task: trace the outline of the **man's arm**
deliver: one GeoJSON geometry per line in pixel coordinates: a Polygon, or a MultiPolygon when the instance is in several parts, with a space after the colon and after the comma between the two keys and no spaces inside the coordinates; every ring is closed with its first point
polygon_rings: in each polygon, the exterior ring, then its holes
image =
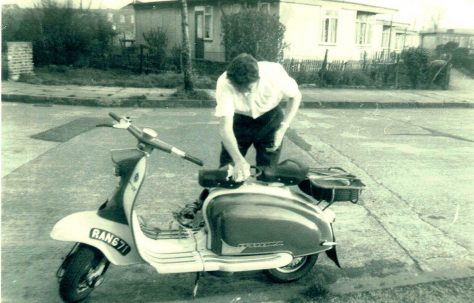
{"type": "Polygon", "coordinates": [[[301,103],[302,97],[301,93],[298,91],[300,93],[295,96],[290,98],[289,99],[286,108],[285,116],[284,117],[282,123],[282,125],[286,125],[288,127],[291,123],[299,108],[301,103]]]}
{"type": "Polygon", "coordinates": [[[287,104],[285,114],[283,119],[279,128],[275,133],[274,145],[272,148],[268,148],[267,151],[272,152],[276,151],[281,145],[285,134],[298,110],[300,106],[302,97],[299,91],[294,97],[290,97],[287,104]]]}
{"type": "Polygon", "coordinates": [[[224,116],[220,118],[219,128],[219,132],[224,146],[227,151],[231,157],[234,163],[234,172],[233,177],[236,182],[242,181],[246,179],[250,176],[250,166],[243,155],[240,152],[236,138],[233,129],[233,116],[224,116]]]}

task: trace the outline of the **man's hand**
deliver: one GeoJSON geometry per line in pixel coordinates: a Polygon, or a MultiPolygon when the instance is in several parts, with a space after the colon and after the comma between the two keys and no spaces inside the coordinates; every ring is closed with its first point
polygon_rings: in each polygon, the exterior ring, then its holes
{"type": "Polygon", "coordinates": [[[275,152],[281,145],[287,129],[288,127],[282,125],[275,133],[274,141],[274,145],[270,148],[266,148],[267,151],[270,152],[275,152]]]}
{"type": "Polygon", "coordinates": [[[249,163],[245,160],[243,160],[235,163],[234,169],[233,172],[233,178],[235,182],[242,182],[246,180],[251,175],[249,163]]]}

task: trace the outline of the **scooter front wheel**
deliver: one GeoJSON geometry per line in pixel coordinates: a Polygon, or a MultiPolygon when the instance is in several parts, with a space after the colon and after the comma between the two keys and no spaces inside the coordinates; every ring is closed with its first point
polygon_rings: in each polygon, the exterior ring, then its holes
{"type": "Polygon", "coordinates": [[[101,252],[95,248],[81,243],[74,254],[68,257],[69,258],[64,266],[60,280],[59,292],[62,299],[67,302],[78,302],[86,298],[91,293],[93,289],[101,283],[109,262],[101,252]]]}
{"type": "Polygon", "coordinates": [[[295,258],[291,263],[283,267],[276,268],[263,271],[267,276],[274,281],[280,283],[284,283],[291,282],[297,280],[301,278],[305,275],[310,272],[317,260],[318,254],[311,255],[295,258]]]}

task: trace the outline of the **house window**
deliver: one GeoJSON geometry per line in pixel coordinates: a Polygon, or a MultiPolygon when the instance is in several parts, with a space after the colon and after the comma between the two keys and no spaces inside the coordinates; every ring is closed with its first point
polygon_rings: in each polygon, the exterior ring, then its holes
{"type": "Polygon", "coordinates": [[[321,42],[335,44],[337,40],[338,15],[336,11],[325,11],[322,20],[322,29],[321,42]]]}
{"type": "Polygon", "coordinates": [[[135,23],[135,19],[134,15],[131,15],[130,18],[130,23],[133,24],[135,23]]]}
{"type": "Polygon", "coordinates": [[[406,35],[402,33],[396,33],[395,38],[395,49],[398,50],[402,50],[404,48],[405,40],[406,35]]]}
{"type": "Polygon", "coordinates": [[[206,6],[204,9],[204,39],[212,40],[213,36],[212,34],[213,30],[213,11],[211,6],[206,6]]]}
{"type": "Polygon", "coordinates": [[[212,40],[213,38],[213,8],[210,6],[197,6],[195,9],[196,12],[202,12],[203,16],[203,20],[198,20],[196,21],[200,24],[196,24],[198,34],[199,33],[199,37],[203,37],[206,40],[212,40]]]}
{"type": "Polygon", "coordinates": [[[263,13],[270,13],[270,3],[266,2],[259,2],[258,5],[258,11],[262,12],[263,13]]]}
{"type": "Polygon", "coordinates": [[[371,37],[372,27],[370,22],[369,22],[371,14],[363,12],[357,12],[356,23],[356,44],[361,45],[366,45],[371,43],[371,37]]]}
{"type": "Polygon", "coordinates": [[[109,22],[113,22],[113,13],[107,13],[107,21],[109,22]]]}
{"type": "Polygon", "coordinates": [[[125,23],[125,16],[124,15],[120,15],[120,23],[125,23]]]}
{"type": "Polygon", "coordinates": [[[383,25],[382,38],[382,46],[383,48],[387,48],[389,47],[390,35],[390,26],[383,25]]]}

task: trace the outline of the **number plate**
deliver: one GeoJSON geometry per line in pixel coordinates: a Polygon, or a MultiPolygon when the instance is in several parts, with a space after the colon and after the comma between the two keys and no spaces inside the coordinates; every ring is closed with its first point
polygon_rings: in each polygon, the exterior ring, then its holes
{"type": "Polygon", "coordinates": [[[112,233],[98,228],[92,228],[90,231],[90,238],[93,239],[101,241],[111,246],[118,251],[121,255],[125,256],[126,255],[130,252],[131,248],[130,247],[124,240],[112,233]]]}

